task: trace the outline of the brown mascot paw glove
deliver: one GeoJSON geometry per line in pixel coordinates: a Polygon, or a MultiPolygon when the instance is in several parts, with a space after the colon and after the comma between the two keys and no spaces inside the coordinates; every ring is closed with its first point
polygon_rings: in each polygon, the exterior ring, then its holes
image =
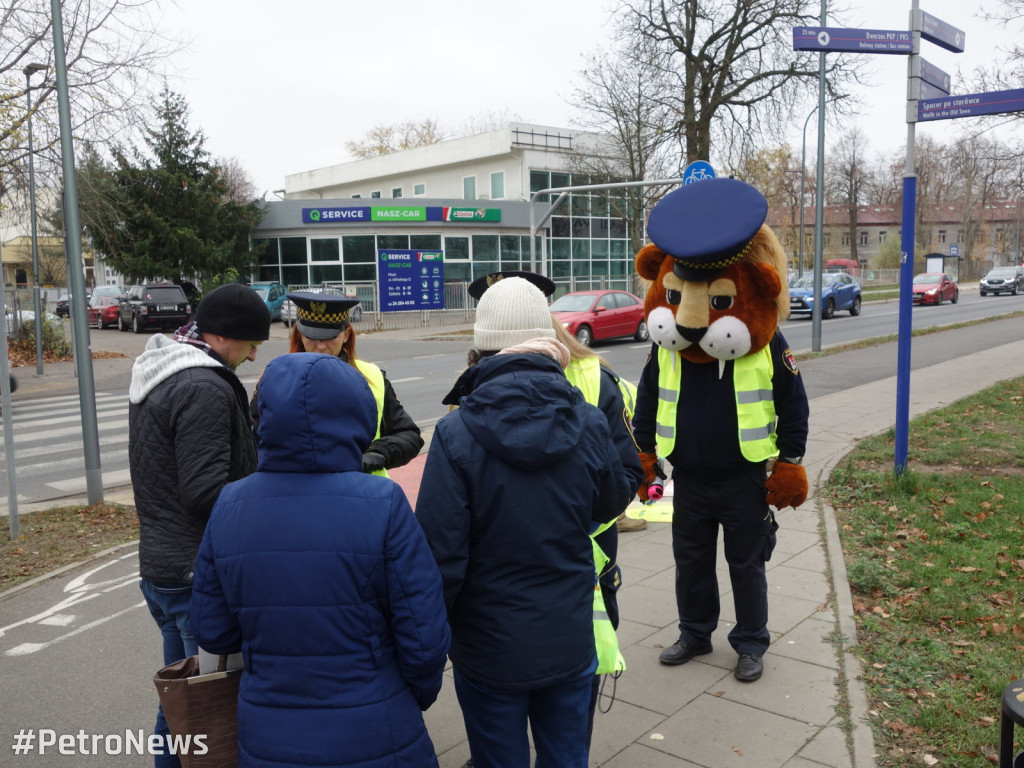
{"type": "Polygon", "coordinates": [[[786,506],[798,507],[806,500],[808,492],[808,485],[805,467],[801,465],[777,461],[771,473],[766,480],[767,503],[781,510],[786,506]]]}
{"type": "Polygon", "coordinates": [[[637,492],[639,499],[644,502],[649,501],[648,488],[655,480],[658,476],[658,457],[656,452],[638,452],[644,475],[641,485],[637,492]]]}

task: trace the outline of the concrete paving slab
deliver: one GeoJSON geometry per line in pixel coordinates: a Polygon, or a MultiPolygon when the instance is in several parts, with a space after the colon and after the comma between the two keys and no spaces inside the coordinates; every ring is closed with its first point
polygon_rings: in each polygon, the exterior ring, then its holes
{"type": "Polygon", "coordinates": [[[704,694],[682,710],[659,725],[656,731],[664,736],[664,740],[649,743],[652,748],[703,766],[720,766],[724,768],[750,768],[753,764],[760,768],[779,768],[802,748],[817,731],[815,727],[780,715],[749,707],[712,694],[704,694]]]}
{"type": "Polygon", "coordinates": [[[771,654],[808,662],[837,671],[839,667],[834,644],[835,628],[834,621],[810,618],[802,622],[789,632],[772,641],[771,654]]]}

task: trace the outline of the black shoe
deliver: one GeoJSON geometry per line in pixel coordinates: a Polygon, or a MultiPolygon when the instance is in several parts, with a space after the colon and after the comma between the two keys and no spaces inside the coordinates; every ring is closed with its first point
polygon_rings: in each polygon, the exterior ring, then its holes
{"type": "Polygon", "coordinates": [[[685,663],[697,656],[711,654],[713,649],[710,643],[703,645],[695,645],[679,641],[664,650],[659,657],[660,662],[667,665],[680,665],[685,663]]]}
{"type": "Polygon", "coordinates": [[[763,671],[763,663],[761,657],[750,653],[740,654],[734,674],[737,680],[745,682],[752,682],[761,678],[763,671]]]}

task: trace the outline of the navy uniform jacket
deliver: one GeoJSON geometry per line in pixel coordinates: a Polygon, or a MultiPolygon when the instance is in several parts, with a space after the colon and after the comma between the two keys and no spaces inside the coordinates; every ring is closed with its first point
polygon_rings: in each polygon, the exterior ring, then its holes
{"type": "MultiPolygon", "coordinates": [[[[718,361],[704,364],[691,363],[679,357],[682,366],[681,389],[677,409],[677,429],[674,449],[667,459],[675,471],[712,477],[725,476],[751,466],[742,455],[739,442],[732,362],[727,362],[720,379],[718,361]]],[[[776,332],[769,344],[774,366],[772,388],[777,420],[777,446],[782,456],[802,457],[805,451],[808,428],[809,407],[804,386],[788,345],[781,332],[776,332]]],[[[633,423],[636,442],[641,451],[652,452],[656,450],[655,423],[658,402],[659,372],[657,346],[653,346],[640,380],[633,423]]]]}
{"type": "Polygon", "coordinates": [[[589,531],[593,522],[607,522],[617,517],[632,494],[603,415],[571,385],[556,362],[539,354],[510,354],[485,358],[463,373],[453,391],[462,395],[457,409],[437,422],[418,493],[417,514],[442,575],[452,640],[450,658],[459,672],[478,683],[498,690],[523,691],[546,687],[592,673],[596,667],[593,621],[594,563],[589,531]]]}

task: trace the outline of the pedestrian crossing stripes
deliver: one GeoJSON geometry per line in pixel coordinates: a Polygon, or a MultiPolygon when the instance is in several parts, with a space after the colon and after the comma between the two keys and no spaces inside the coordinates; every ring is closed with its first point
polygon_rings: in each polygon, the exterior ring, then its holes
{"type": "MultiPolygon", "coordinates": [[[[13,402],[10,414],[3,414],[3,418],[11,418],[15,483],[19,504],[50,500],[87,491],[88,486],[85,471],[82,419],[79,398],[76,394],[13,402]]],[[[95,411],[103,488],[109,488],[131,484],[128,463],[128,392],[123,391],[96,393],[95,411]]],[[[7,462],[6,433],[0,435],[0,460],[7,462]]],[[[6,501],[9,491],[5,488],[1,495],[6,501]]],[[[0,480],[7,486],[6,473],[0,480]]],[[[0,505],[0,510],[5,511],[6,503],[0,505]]]]}

